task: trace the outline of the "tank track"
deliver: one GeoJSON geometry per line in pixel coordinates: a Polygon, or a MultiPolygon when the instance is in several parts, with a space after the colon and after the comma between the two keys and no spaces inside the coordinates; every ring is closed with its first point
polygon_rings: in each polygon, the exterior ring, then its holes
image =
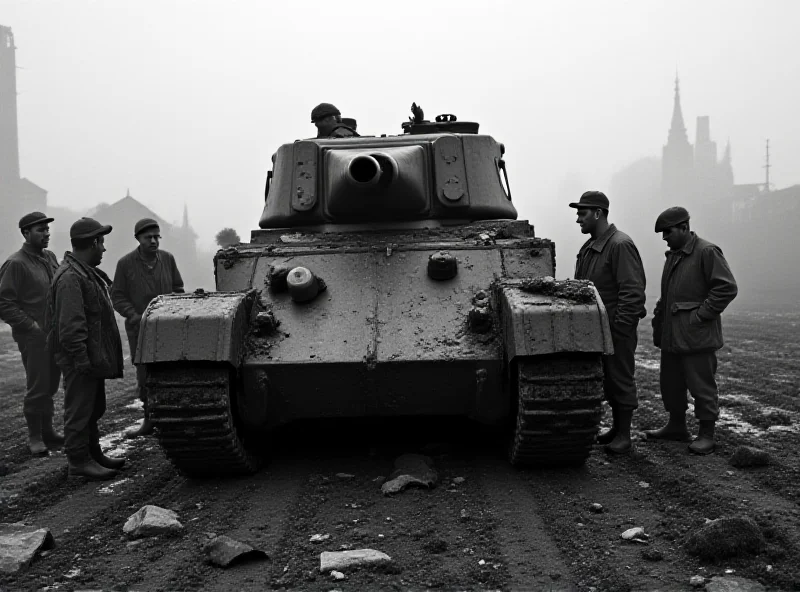
{"type": "Polygon", "coordinates": [[[521,358],[516,361],[516,382],[518,394],[517,414],[513,436],[509,452],[511,463],[519,466],[566,465],[578,465],[583,463],[589,455],[598,431],[602,413],[603,387],[603,371],[601,354],[566,353],[546,356],[521,358]]]}
{"type": "Polygon", "coordinates": [[[251,474],[258,469],[260,462],[257,456],[247,449],[234,420],[232,370],[226,366],[211,366],[188,364],[148,367],[146,383],[148,410],[157,432],[158,441],[173,464],[184,473],[190,476],[204,477],[224,475],[251,474]]]}

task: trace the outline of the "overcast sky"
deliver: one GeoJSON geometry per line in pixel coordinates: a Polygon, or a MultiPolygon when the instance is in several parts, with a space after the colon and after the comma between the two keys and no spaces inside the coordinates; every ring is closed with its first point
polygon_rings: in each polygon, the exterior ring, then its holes
{"type": "Polygon", "coordinates": [[[155,0],[89,2],[0,0],[0,24],[12,27],[17,44],[21,173],[49,191],[50,204],[83,209],[131,194],[168,220],[179,221],[184,202],[206,248],[219,228],[233,225],[245,239],[257,225],[270,156],[280,144],[316,134],[308,113],[320,101],[334,102],[345,115],[357,118],[361,134],[399,133],[413,100],[422,105],[428,117],[447,112],[481,124],[481,130],[506,144],[511,186],[520,216],[535,223],[538,236],[581,241],[572,212],[556,196],[568,175],[579,175],[589,188],[605,189],[613,172],[642,156],[660,156],[670,122],[676,67],[680,73],[684,114],[692,143],[696,115],[711,115],[711,133],[722,149],[730,137],[736,183],[762,181],[765,139],[771,139],[773,180],[778,188],[800,182],[800,53],[796,48],[800,8],[798,0],[744,1],[497,1],[248,1],[182,2],[155,0]]]}

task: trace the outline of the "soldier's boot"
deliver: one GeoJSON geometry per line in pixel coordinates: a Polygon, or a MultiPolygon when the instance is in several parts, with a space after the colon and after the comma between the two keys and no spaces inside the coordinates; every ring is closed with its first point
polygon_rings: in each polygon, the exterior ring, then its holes
{"type": "Polygon", "coordinates": [[[64,446],[65,440],[63,433],[56,431],[53,425],[53,416],[50,414],[44,414],[42,417],[42,439],[48,449],[58,449],[64,446]]]}
{"type": "Polygon", "coordinates": [[[114,470],[106,468],[97,463],[90,455],[88,449],[79,454],[68,454],[68,475],[71,477],[82,477],[91,480],[108,480],[114,478],[118,472],[114,470]]]}
{"type": "Polygon", "coordinates": [[[118,470],[122,468],[126,462],[125,458],[105,456],[98,441],[97,443],[91,444],[89,448],[90,457],[98,464],[102,467],[107,469],[118,470]]]}
{"type": "Polygon", "coordinates": [[[648,439],[677,441],[682,442],[686,442],[690,441],[691,437],[687,427],[685,412],[671,412],[668,422],[664,427],[654,430],[645,430],[648,439]]]}
{"type": "Polygon", "coordinates": [[[604,445],[609,444],[613,441],[617,434],[618,424],[618,411],[612,407],[612,426],[610,429],[606,430],[598,435],[596,440],[598,444],[604,445]]]}
{"type": "Polygon", "coordinates": [[[37,456],[44,456],[48,455],[48,449],[42,438],[42,416],[37,413],[25,413],[25,417],[28,429],[28,448],[32,455],[37,456]]]}
{"type": "Polygon", "coordinates": [[[613,454],[628,454],[632,447],[631,433],[630,435],[633,410],[629,409],[622,409],[617,412],[617,432],[613,440],[604,447],[606,451],[613,454]]]}
{"type": "Polygon", "coordinates": [[[128,438],[137,438],[143,436],[147,436],[152,434],[154,430],[154,426],[151,419],[147,403],[145,399],[144,404],[144,418],[142,423],[138,429],[126,432],[125,437],[128,438]]]}
{"type": "Polygon", "coordinates": [[[698,435],[688,447],[689,451],[694,454],[703,455],[707,455],[713,453],[715,449],[715,420],[700,420],[698,435]]]}

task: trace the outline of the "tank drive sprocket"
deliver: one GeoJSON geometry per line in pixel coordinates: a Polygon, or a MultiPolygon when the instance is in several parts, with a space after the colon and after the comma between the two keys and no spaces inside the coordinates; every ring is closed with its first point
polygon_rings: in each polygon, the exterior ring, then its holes
{"type": "Polygon", "coordinates": [[[522,466],[567,465],[580,465],[588,457],[594,443],[601,419],[603,392],[602,388],[603,372],[601,354],[564,353],[544,356],[523,357],[516,360],[515,378],[517,394],[517,410],[513,435],[509,453],[512,464],[522,466]]]}
{"type": "Polygon", "coordinates": [[[251,474],[259,468],[260,458],[247,448],[235,417],[235,385],[233,369],[224,364],[208,365],[197,363],[176,363],[154,366],[148,369],[146,384],[149,410],[157,432],[158,439],[167,456],[178,469],[190,476],[206,476],[251,474]]]}

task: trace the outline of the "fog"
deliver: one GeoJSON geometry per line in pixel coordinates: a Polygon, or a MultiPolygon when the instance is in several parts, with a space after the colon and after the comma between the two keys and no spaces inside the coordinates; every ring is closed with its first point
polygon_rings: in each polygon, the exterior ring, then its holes
{"type": "MultiPolygon", "coordinates": [[[[81,210],[131,194],[167,220],[179,222],[185,203],[202,248],[210,248],[217,230],[231,225],[245,238],[257,224],[270,157],[280,144],[316,134],[308,114],[321,101],[336,103],[343,115],[357,118],[360,134],[400,133],[412,100],[424,106],[427,116],[453,112],[506,144],[511,190],[520,215],[535,224],[537,234],[557,241],[559,276],[570,274],[575,254],[583,239],[566,204],[588,188],[608,190],[612,222],[628,208],[609,188],[614,174],[642,157],[660,157],[670,123],[676,69],[680,75],[683,112],[692,142],[697,115],[711,115],[711,134],[722,148],[730,138],[736,183],[762,182],[765,139],[771,139],[773,184],[781,188],[800,182],[800,128],[796,111],[800,100],[800,56],[795,47],[800,3],[790,0],[762,3],[738,1],[466,2],[404,0],[400,2],[171,2],[160,0],[132,2],[31,2],[3,0],[0,23],[13,29],[17,47],[21,173],[49,191],[49,204],[81,210]]],[[[622,218],[637,242],[650,241],[664,251],[651,226],[660,208],[654,204],[634,220],[622,218]]]]}

